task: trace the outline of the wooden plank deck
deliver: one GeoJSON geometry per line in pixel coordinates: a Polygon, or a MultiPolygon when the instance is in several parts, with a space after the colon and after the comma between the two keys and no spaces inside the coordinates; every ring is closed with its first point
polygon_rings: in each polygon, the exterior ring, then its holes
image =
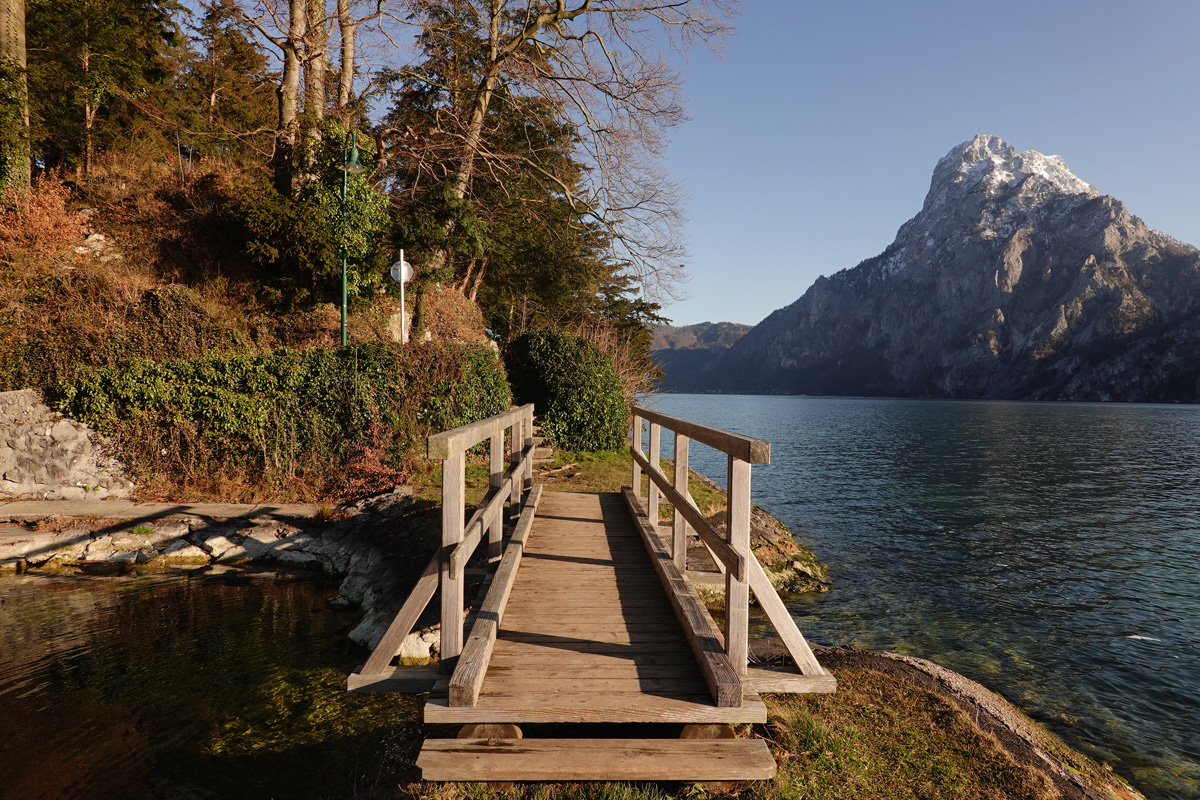
{"type": "Polygon", "coordinates": [[[648,722],[697,723],[765,723],[766,707],[747,680],[740,707],[717,707],[624,500],[619,494],[581,494],[544,492],[515,577],[477,701],[472,705],[451,705],[444,680],[431,695],[424,712],[428,723],[648,722]]]}

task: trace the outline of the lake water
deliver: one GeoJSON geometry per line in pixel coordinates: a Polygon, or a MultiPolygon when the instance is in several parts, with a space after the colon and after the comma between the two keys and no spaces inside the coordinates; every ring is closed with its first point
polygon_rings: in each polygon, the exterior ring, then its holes
{"type": "Polygon", "coordinates": [[[420,734],[415,700],[397,695],[352,695],[345,691],[346,674],[363,660],[346,639],[351,624],[324,605],[333,590],[295,573],[219,570],[107,577],[32,574],[0,577],[0,768],[0,797],[26,800],[162,798],[184,799],[361,797],[411,775],[420,734]]]}
{"type": "MultiPolygon", "coordinates": [[[[995,689],[1078,748],[1107,763],[1151,798],[1200,798],[1200,408],[1189,406],[926,401],[755,396],[657,395],[645,403],[663,412],[771,441],[772,464],[752,468],[752,499],[782,520],[828,567],[835,587],[829,594],[805,596],[790,604],[802,630],[813,642],[897,651],[930,659],[995,689]]],[[[724,485],[725,456],[693,444],[691,466],[724,485]]],[[[670,437],[664,437],[663,455],[670,457],[670,437]]]]}

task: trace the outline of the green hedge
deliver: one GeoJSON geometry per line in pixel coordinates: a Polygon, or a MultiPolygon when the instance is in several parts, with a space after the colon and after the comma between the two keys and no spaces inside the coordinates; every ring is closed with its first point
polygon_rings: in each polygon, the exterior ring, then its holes
{"type": "Polygon", "coordinates": [[[510,406],[511,394],[499,361],[488,347],[440,344],[399,345],[378,343],[340,349],[278,350],[256,354],[209,354],[193,360],[162,362],[136,361],[125,366],[90,370],[51,391],[58,410],[116,438],[118,453],[142,483],[166,483],[168,488],[214,491],[220,482],[240,484],[252,493],[268,492],[274,496],[330,498],[377,490],[404,479],[404,462],[428,434],[502,412],[510,406]]]}
{"type": "Polygon", "coordinates": [[[554,331],[534,331],[519,336],[510,344],[507,357],[510,381],[518,403],[535,403],[535,412],[541,420],[544,434],[552,445],[568,450],[585,451],[618,450],[625,445],[628,416],[628,407],[610,357],[593,344],[576,335],[554,331]]]}

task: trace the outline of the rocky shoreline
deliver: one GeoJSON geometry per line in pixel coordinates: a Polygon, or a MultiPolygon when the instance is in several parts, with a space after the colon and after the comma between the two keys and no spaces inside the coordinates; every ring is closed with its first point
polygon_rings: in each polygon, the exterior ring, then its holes
{"type": "MultiPolygon", "coordinates": [[[[9,525],[0,525],[0,573],[22,572],[29,569],[113,574],[134,570],[198,569],[214,565],[277,565],[315,570],[340,580],[337,594],[330,605],[339,610],[362,610],[362,620],[349,634],[352,641],[369,648],[378,642],[422,568],[436,550],[441,522],[429,503],[414,500],[408,487],[399,487],[394,492],[373,497],[323,513],[317,510],[283,507],[283,512],[247,513],[241,516],[219,516],[232,507],[175,504],[179,512],[142,515],[126,512],[122,518],[106,517],[102,504],[90,504],[88,516],[54,516],[32,519],[37,514],[13,514],[0,506],[0,521],[8,517],[9,525]]],[[[409,657],[429,657],[438,637],[417,630],[405,643],[400,654],[409,657]]]]}
{"type": "MultiPolygon", "coordinates": [[[[845,671],[868,670],[931,692],[956,709],[983,735],[993,740],[1016,763],[1042,776],[1053,788],[1054,796],[1069,800],[1144,800],[1143,795],[1109,769],[1069,746],[1053,733],[1029,717],[998,694],[956,672],[924,659],[894,653],[870,651],[849,647],[823,647],[816,644],[813,649],[822,665],[836,675],[845,671]]],[[[788,662],[789,658],[781,641],[772,636],[752,642],[752,660],[758,663],[777,665],[788,662]]]]}

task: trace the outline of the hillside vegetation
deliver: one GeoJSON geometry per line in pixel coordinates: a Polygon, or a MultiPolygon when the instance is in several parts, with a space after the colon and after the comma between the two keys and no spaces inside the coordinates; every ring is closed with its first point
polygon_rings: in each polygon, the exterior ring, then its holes
{"type": "Polygon", "coordinates": [[[610,364],[603,404],[619,428],[612,392],[644,391],[653,377],[646,323],[659,320],[657,299],[677,286],[683,250],[674,236],[680,205],[660,167],[662,134],[682,117],[676,93],[682,78],[651,52],[649,25],[693,41],[717,40],[728,31],[723,10],[695,0],[653,14],[634,4],[617,16],[585,10],[571,16],[552,3],[526,27],[507,24],[525,6],[409,3],[374,16],[354,2],[331,17],[323,3],[294,3],[280,10],[253,0],[180,5],[153,0],[99,0],[81,5],[29,0],[0,41],[0,390],[40,387],[62,409],[109,433],[146,492],[183,496],[339,498],[405,478],[422,435],[503,408],[510,400],[501,359],[512,341],[533,331],[554,331],[610,364]],[[616,74],[593,58],[589,25],[647,67],[644,75],[616,74]],[[402,250],[414,269],[402,310],[400,286],[387,277],[402,250]],[[618,96],[599,94],[613,79],[628,80],[618,96]]]}

